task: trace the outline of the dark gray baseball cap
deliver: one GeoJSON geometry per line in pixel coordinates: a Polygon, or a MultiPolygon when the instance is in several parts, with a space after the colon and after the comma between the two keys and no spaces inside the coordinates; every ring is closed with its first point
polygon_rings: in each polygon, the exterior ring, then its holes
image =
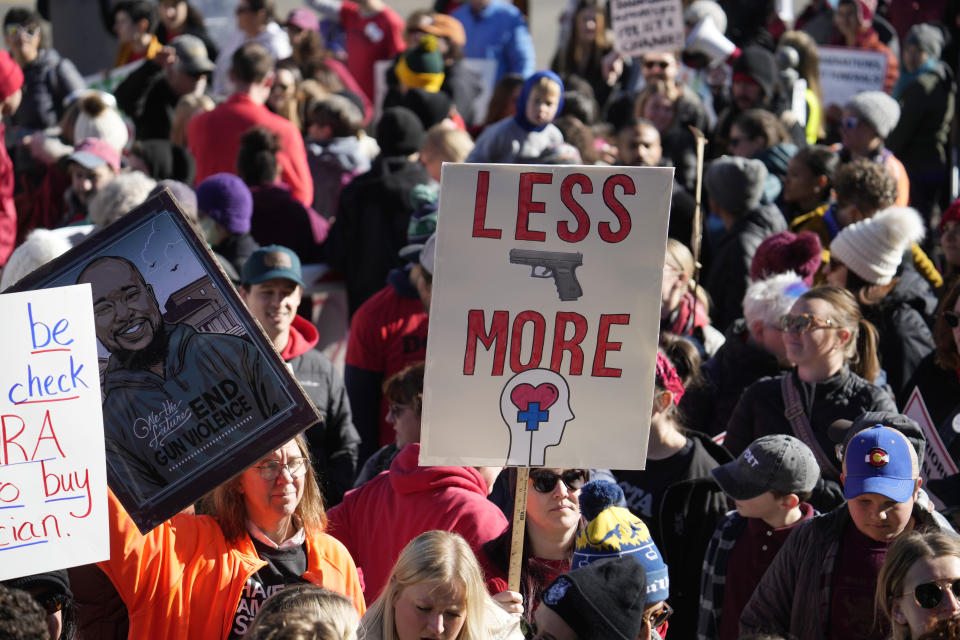
{"type": "Polygon", "coordinates": [[[711,472],[723,491],[735,500],[749,500],[769,491],[795,493],[812,491],[820,475],[820,468],[813,453],[808,446],[795,437],[783,433],[760,437],[751,443],[736,460],[715,468],[711,472]]]}

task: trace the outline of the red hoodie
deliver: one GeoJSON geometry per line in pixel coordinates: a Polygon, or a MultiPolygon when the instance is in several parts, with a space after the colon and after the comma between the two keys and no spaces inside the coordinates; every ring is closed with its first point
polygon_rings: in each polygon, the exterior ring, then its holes
{"type": "Polygon", "coordinates": [[[413,443],[406,446],[394,460],[388,472],[382,473],[361,487],[347,493],[342,503],[330,510],[327,532],[343,542],[354,559],[362,576],[366,601],[372,602],[381,592],[402,549],[419,534],[432,530],[453,531],[463,536],[477,554],[486,542],[498,537],[506,529],[508,522],[499,508],[487,499],[487,485],[478,471],[472,467],[419,467],[420,443],[413,443]]]}
{"type": "Polygon", "coordinates": [[[280,355],[285,362],[301,355],[314,348],[317,344],[319,340],[319,334],[315,326],[303,317],[296,315],[291,325],[290,330],[289,338],[286,345],[280,355]]]}

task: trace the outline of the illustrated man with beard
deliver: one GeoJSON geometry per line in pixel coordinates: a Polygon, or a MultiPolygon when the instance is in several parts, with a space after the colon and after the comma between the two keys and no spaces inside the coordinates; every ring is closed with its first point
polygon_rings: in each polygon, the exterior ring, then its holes
{"type": "Polygon", "coordinates": [[[291,402],[277,378],[252,342],[242,337],[217,333],[199,333],[187,324],[164,322],[153,290],[133,263],[123,257],[108,256],[95,259],[84,267],[76,283],[91,283],[96,337],[111,354],[103,378],[103,413],[110,485],[125,487],[133,500],[141,501],[192,470],[203,468],[223,446],[207,446],[219,440],[236,441],[257,428],[291,402]]]}

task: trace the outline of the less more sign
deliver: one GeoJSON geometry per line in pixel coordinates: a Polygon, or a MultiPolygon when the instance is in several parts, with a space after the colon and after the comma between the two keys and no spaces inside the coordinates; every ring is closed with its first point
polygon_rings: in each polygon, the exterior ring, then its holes
{"type": "Polygon", "coordinates": [[[4,339],[0,345],[0,356],[5,364],[0,375],[3,408],[0,414],[0,580],[108,559],[107,491],[97,352],[89,284],[0,296],[4,339]]]}
{"type": "Polygon", "coordinates": [[[444,164],[426,368],[421,464],[501,465],[641,469],[645,464],[659,319],[660,288],[672,186],[672,169],[444,164]]]}

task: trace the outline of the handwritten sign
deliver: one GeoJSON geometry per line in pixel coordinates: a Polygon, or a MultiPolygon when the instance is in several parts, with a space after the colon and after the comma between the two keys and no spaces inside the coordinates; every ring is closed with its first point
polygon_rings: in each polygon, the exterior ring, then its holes
{"type": "Polygon", "coordinates": [[[672,187],[672,169],[607,167],[518,166],[447,163],[443,169],[427,357],[420,464],[499,465],[639,469],[644,467],[653,389],[662,271],[672,187]]]}
{"type": "Polygon", "coordinates": [[[824,106],[835,104],[841,106],[855,95],[864,91],[882,91],[886,75],[887,57],[883,52],[869,51],[846,47],[820,46],[818,50],[820,55],[820,76],[824,106]]]}
{"type": "Polygon", "coordinates": [[[19,290],[88,283],[97,348],[92,372],[100,377],[108,483],[141,531],[145,533],[312,425],[320,417],[278,354],[254,321],[204,243],[191,228],[168,191],[153,197],[102,231],[20,281],[14,288],[19,290]]]}
{"type": "Polygon", "coordinates": [[[925,437],[925,447],[921,475],[925,482],[934,479],[944,478],[955,474],[959,471],[943,442],[926,406],[919,389],[915,387],[903,409],[903,414],[915,420],[921,428],[925,437]]]}
{"type": "Polygon", "coordinates": [[[611,21],[617,51],[626,56],[636,56],[649,51],[679,51],[685,47],[685,36],[681,0],[611,0],[611,21]]]}
{"type": "Polygon", "coordinates": [[[0,580],[104,560],[109,557],[107,526],[106,477],[96,342],[89,285],[77,285],[49,290],[0,296],[4,339],[0,345],[4,365],[0,378],[4,406],[0,418],[0,580]]]}

